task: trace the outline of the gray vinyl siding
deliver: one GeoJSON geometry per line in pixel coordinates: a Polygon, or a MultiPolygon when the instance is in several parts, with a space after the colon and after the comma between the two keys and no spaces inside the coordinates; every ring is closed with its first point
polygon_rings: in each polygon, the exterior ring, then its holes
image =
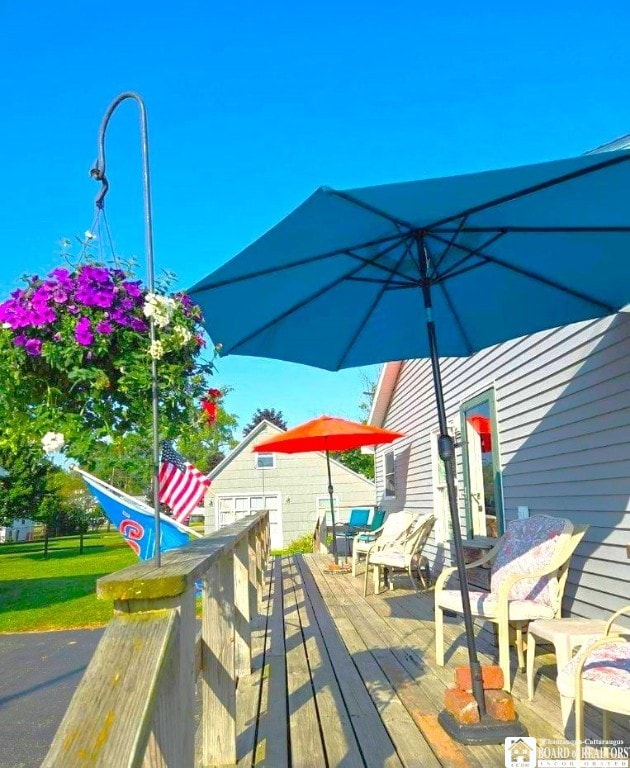
{"type": "MultiPolygon", "coordinates": [[[[572,325],[499,344],[468,358],[444,359],[441,364],[448,417],[460,428],[459,405],[492,386],[495,392],[503,484],[505,521],[516,518],[518,505],[529,506],[530,516],[539,513],[562,516],[591,526],[572,561],[565,594],[564,613],[601,619],[630,601],[630,562],[625,551],[630,537],[630,314],[621,313],[611,318],[572,325]]],[[[430,433],[437,425],[430,367],[427,360],[403,362],[383,424],[408,435],[397,443],[397,499],[380,502],[392,511],[404,508],[429,511],[434,507],[430,433]]],[[[452,559],[449,545],[436,544],[434,536],[427,553],[437,566],[452,559]]],[[[460,520],[465,523],[461,453],[458,449],[458,476],[460,520]]],[[[382,498],[382,447],[376,457],[377,500],[382,498]]]]}

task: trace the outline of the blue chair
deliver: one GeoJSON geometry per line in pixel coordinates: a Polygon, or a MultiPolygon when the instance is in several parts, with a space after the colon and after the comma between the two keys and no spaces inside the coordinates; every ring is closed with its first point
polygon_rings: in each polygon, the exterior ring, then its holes
{"type": "Polygon", "coordinates": [[[382,528],[386,514],[386,511],[382,510],[376,510],[369,526],[361,533],[359,537],[361,541],[366,541],[375,540],[374,532],[379,530],[382,528]]]}
{"type": "Polygon", "coordinates": [[[350,553],[349,540],[358,534],[363,533],[367,534],[371,531],[381,527],[385,513],[380,511],[375,511],[372,523],[368,525],[369,514],[371,510],[367,508],[356,508],[351,510],[350,518],[344,530],[345,542],[345,552],[350,553]],[[378,521],[378,525],[373,524],[378,521]]]}
{"type": "Polygon", "coordinates": [[[356,508],[351,510],[350,518],[347,525],[348,532],[352,530],[357,533],[368,528],[368,521],[370,512],[370,508],[356,508]]]}

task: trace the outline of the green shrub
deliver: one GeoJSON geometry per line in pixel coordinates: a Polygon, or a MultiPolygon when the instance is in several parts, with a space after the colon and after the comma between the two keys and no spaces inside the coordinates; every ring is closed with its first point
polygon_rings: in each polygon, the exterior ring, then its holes
{"type": "Polygon", "coordinates": [[[290,555],[312,553],[313,551],[313,539],[312,534],[306,534],[298,538],[293,541],[285,548],[281,550],[272,550],[271,554],[277,556],[286,556],[290,555]]]}

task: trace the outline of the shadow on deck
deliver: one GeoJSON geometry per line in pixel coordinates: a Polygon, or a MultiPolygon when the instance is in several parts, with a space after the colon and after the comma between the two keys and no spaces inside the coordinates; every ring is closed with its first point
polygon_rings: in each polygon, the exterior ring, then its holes
{"type": "MultiPolygon", "coordinates": [[[[452,643],[444,669],[435,665],[432,591],[417,597],[412,590],[402,588],[376,596],[362,597],[363,578],[326,573],[327,555],[308,555],[272,559],[268,568],[262,615],[253,634],[254,673],[239,680],[237,692],[237,753],[239,766],[355,768],[360,766],[420,768],[443,766],[450,768],[504,766],[505,758],[503,746],[464,747],[449,738],[437,721],[445,689],[452,684],[454,665],[467,663],[462,624],[457,618],[446,623],[446,643],[452,643]]],[[[531,735],[540,740],[563,740],[559,698],[552,676],[555,672],[554,656],[545,654],[537,658],[537,687],[533,702],[527,700],[525,675],[517,672],[513,692],[519,716],[531,735]]],[[[586,707],[586,738],[601,738],[601,716],[596,710],[586,707]]],[[[482,663],[491,661],[494,651],[491,632],[479,631],[479,647],[482,663]]],[[[613,727],[613,737],[629,739],[628,723],[618,718],[613,727]]]]}

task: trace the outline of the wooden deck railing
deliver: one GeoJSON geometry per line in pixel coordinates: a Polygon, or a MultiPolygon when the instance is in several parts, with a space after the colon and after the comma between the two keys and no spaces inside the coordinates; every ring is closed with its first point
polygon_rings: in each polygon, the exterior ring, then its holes
{"type": "Polygon", "coordinates": [[[62,721],[42,768],[73,768],[77,766],[126,768],[130,766],[192,768],[195,762],[195,690],[198,677],[202,692],[201,765],[228,765],[236,763],[236,678],[251,672],[251,622],[257,615],[269,542],[268,512],[260,512],[184,547],[164,554],[159,570],[151,562],[140,563],[100,579],[96,587],[99,598],[114,600],[114,613],[62,721]],[[202,631],[197,634],[195,584],[202,581],[202,631]]]}

